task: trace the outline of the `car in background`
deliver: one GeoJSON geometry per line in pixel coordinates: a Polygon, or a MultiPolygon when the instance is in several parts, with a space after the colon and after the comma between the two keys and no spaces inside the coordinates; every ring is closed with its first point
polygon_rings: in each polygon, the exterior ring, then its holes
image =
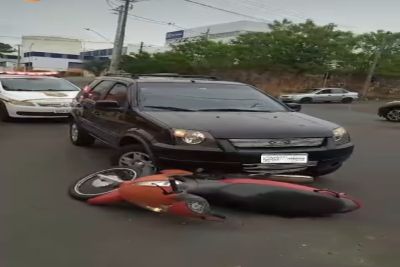
{"type": "Polygon", "coordinates": [[[345,89],[341,88],[319,88],[315,89],[310,89],[303,93],[293,94],[289,94],[281,95],[280,98],[283,102],[313,103],[335,102],[342,103],[351,103],[359,99],[359,94],[356,92],[351,92],[345,89]]]}
{"type": "Polygon", "coordinates": [[[400,101],[391,101],[393,102],[389,102],[379,108],[378,113],[379,116],[382,117],[386,118],[389,121],[396,122],[400,122],[400,101]]]}
{"type": "Polygon", "coordinates": [[[160,169],[168,168],[201,169],[223,172],[241,172],[256,174],[287,172],[309,174],[318,176],[334,172],[349,158],[353,150],[353,145],[347,131],[339,125],[297,112],[301,108],[299,104],[284,104],[264,92],[246,84],[196,76],[168,75],[155,74],[135,77],[106,76],[98,78],[78,94],[77,99],[73,104],[70,137],[72,144],[80,146],[89,146],[97,139],[117,149],[112,161],[113,165],[126,166],[143,166],[150,163],[160,169]]]}
{"type": "Polygon", "coordinates": [[[0,121],[7,121],[13,118],[62,118],[70,116],[72,101],[80,91],[78,87],[64,79],[48,76],[55,74],[47,72],[42,73],[32,72],[33,73],[14,72],[0,73],[0,121]]]}

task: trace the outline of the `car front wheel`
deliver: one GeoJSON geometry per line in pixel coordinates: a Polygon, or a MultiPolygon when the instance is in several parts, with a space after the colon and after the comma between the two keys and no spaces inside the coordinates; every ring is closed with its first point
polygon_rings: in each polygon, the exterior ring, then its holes
{"type": "Polygon", "coordinates": [[[300,99],[300,101],[299,102],[304,104],[307,103],[312,103],[313,101],[313,99],[309,97],[307,97],[300,99]]]}
{"type": "Polygon", "coordinates": [[[398,108],[395,108],[388,110],[384,116],[388,121],[396,122],[400,122],[400,107],[396,107],[398,108]]]}
{"type": "Polygon", "coordinates": [[[111,159],[111,164],[117,166],[131,168],[129,167],[138,168],[143,168],[142,172],[148,175],[155,173],[157,169],[151,154],[140,144],[132,144],[121,147],[117,152],[111,159]]]}
{"type": "Polygon", "coordinates": [[[10,117],[6,107],[4,103],[0,101],[0,120],[4,122],[7,122],[11,120],[11,117],[10,117]]]}
{"type": "Polygon", "coordinates": [[[79,146],[88,146],[92,145],[95,141],[95,138],[93,137],[83,129],[74,121],[73,120],[70,124],[70,132],[69,130],[70,135],[70,139],[73,144],[79,146]]]}

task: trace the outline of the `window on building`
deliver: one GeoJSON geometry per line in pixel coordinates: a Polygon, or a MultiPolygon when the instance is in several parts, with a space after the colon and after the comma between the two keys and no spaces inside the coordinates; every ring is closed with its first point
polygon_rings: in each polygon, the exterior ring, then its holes
{"type": "Polygon", "coordinates": [[[49,57],[50,56],[52,58],[63,58],[63,54],[55,53],[50,53],[49,57]]]}

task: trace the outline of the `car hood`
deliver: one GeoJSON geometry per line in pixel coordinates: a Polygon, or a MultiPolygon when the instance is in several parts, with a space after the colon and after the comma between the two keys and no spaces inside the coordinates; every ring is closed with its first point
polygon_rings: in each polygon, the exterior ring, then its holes
{"type": "Polygon", "coordinates": [[[332,130],[338,127],[338,125],[300,113],[294,112],[278,112],[268,113],[246,112],[146,112],[146,114],[161,123],[165,124],[171,128],[207,131],[217,138],[265,138],[328,137],[332,136],[332,130]]]}
{"type": "Polygon", "coordinates": [[[80,92],[78,91],[57,91],[59,92],[53,91],[39,91],[35,92],[27,91],[5,91],[4,94],[5,97],[11,99],[20,101],[44,99],[71,99],[75,97],[80,92]]]}

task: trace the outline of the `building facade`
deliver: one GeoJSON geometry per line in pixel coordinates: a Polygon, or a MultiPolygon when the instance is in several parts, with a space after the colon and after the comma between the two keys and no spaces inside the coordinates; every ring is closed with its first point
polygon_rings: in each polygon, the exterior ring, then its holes
{"type": "Polygon", "coordinates": [[[22,55],[21,62],[27,70],[39,70],[62,71],[70,71],[82,69],[82,62],[80,58],[80,54],[83,49],[83,45],[81,40],[68,38],[48,36],[22,36],[21,55],[22,55]]]}
{"type": "Polygon", "coordinates": [[[240,35],[253,32],[266,32],[270,31],[268,24],[260,22],[242,20],[234,22],[211,25],[187,29],[178,31],[170,32],[166,33],[166,44],[168,45],[175,44],[186,41],[190,41],[198,39],[202,37],[206,37],[207,39],[219,42],[228,43],[236,39],[240,35]]]}

